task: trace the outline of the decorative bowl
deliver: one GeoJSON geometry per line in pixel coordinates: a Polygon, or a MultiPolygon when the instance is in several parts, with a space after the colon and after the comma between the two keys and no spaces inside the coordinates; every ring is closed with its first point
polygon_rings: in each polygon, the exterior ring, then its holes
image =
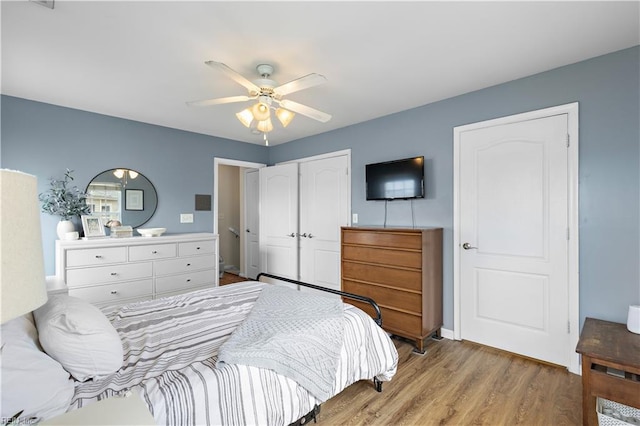
{"type": "Polygon", "coordinates": [[[156,237],[162,235],[166,230],[166,228],[138,228],[137,231],[140,234],[144,237],[156,237]]]}

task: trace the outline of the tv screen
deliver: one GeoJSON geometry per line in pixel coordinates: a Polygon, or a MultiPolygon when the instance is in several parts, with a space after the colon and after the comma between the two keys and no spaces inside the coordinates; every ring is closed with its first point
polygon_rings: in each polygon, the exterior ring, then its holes
{"type": "Polygon", "coordinates": [[[410,158],[366,165],[366,200],[388,200],[401,199],[424,198],[424,156],[410,158]]]}

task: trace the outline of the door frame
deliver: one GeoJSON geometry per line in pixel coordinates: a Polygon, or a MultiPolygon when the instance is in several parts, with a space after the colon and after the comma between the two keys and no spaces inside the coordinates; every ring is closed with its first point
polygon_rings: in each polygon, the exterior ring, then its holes
{"type": "MultiPolygon", "coordinates": [[[[218,216],[219,212],[218,205],[218,197],[219,189],[218,191],[219,173],[219,165],[224,165],[258,169],[266,166],[266,164],[224,158],[218,157],[214,157],[213,206],[213,234],[219,234],[218,229],[218,216]]],[[[244,242],[244,234],[241,232],[241,250],[246,250],[244,242]]],[[[216,253],[219,253],[219,238],[216,238],[216,253]]],[[[243,216],[245,212],[241,212],[241,216],[243,216]]],[[[244,187],[240,190],[244,192],[244,187]]]]}
{"type": "Polygon", "coordinates": [[[569,363],[568,368],[570,372],[580,374],[579,355],[574,351],[579,338],[580,319],[579,314],[579,205],[578,201],[579,171],[579,106],[578,102],[566,104],[465,125],[454,127],[454,139],[453,208],[454,212],[453,231],[453,259],[454,269],[453,273],[454,319],[453,338],[461,341],[461,306],[460,283],[460,187],[460,144],[461,134],[467,131],[531,120],[562,114],[567,114],[568,120],[568,198],[567,202],[568,222],[568,257],[567,261],[568,269],[568,326],[569,335],[567,349],[569,363]]]}

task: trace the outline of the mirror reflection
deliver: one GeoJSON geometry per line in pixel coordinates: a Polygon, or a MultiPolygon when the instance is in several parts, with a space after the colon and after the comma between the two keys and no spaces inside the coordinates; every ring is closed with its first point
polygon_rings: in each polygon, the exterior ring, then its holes
{"type": "Polygon", "coordinates": [[[123,225],[128,225],[134,228],[140,227],[152,217],[157,207],[157,193],[152,183],[142,174],[134,170],[122,168],[105,170],[93,178],[87,187],[86,192],[88,196],[86,201],[91,209],[91,216],[100,216],[104,225],[108,224],[111,220],[116,226],[118,221],[123,225]]]}

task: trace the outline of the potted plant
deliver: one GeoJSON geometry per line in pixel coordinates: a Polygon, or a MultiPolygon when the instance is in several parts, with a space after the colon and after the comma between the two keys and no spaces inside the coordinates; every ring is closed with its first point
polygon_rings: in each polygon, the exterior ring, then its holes
{"type": "Polygon", "coordinates": [[[76,187],[77,186],[70,187],[70,182],[73,181],[72,170],[66,169],[63,179],[58,179],[50,178],[50,189],[44,193],[39,194],[39,199],[42,203],[42,211],[54,215],[60,216],[61,219],[57,226],[57,234],[59,239],[64,239],[66,233],[75,231],[75,226],[71,220],[74,217],[90,213],[91,209],[86,203],[87,194],[76,187]]]}

